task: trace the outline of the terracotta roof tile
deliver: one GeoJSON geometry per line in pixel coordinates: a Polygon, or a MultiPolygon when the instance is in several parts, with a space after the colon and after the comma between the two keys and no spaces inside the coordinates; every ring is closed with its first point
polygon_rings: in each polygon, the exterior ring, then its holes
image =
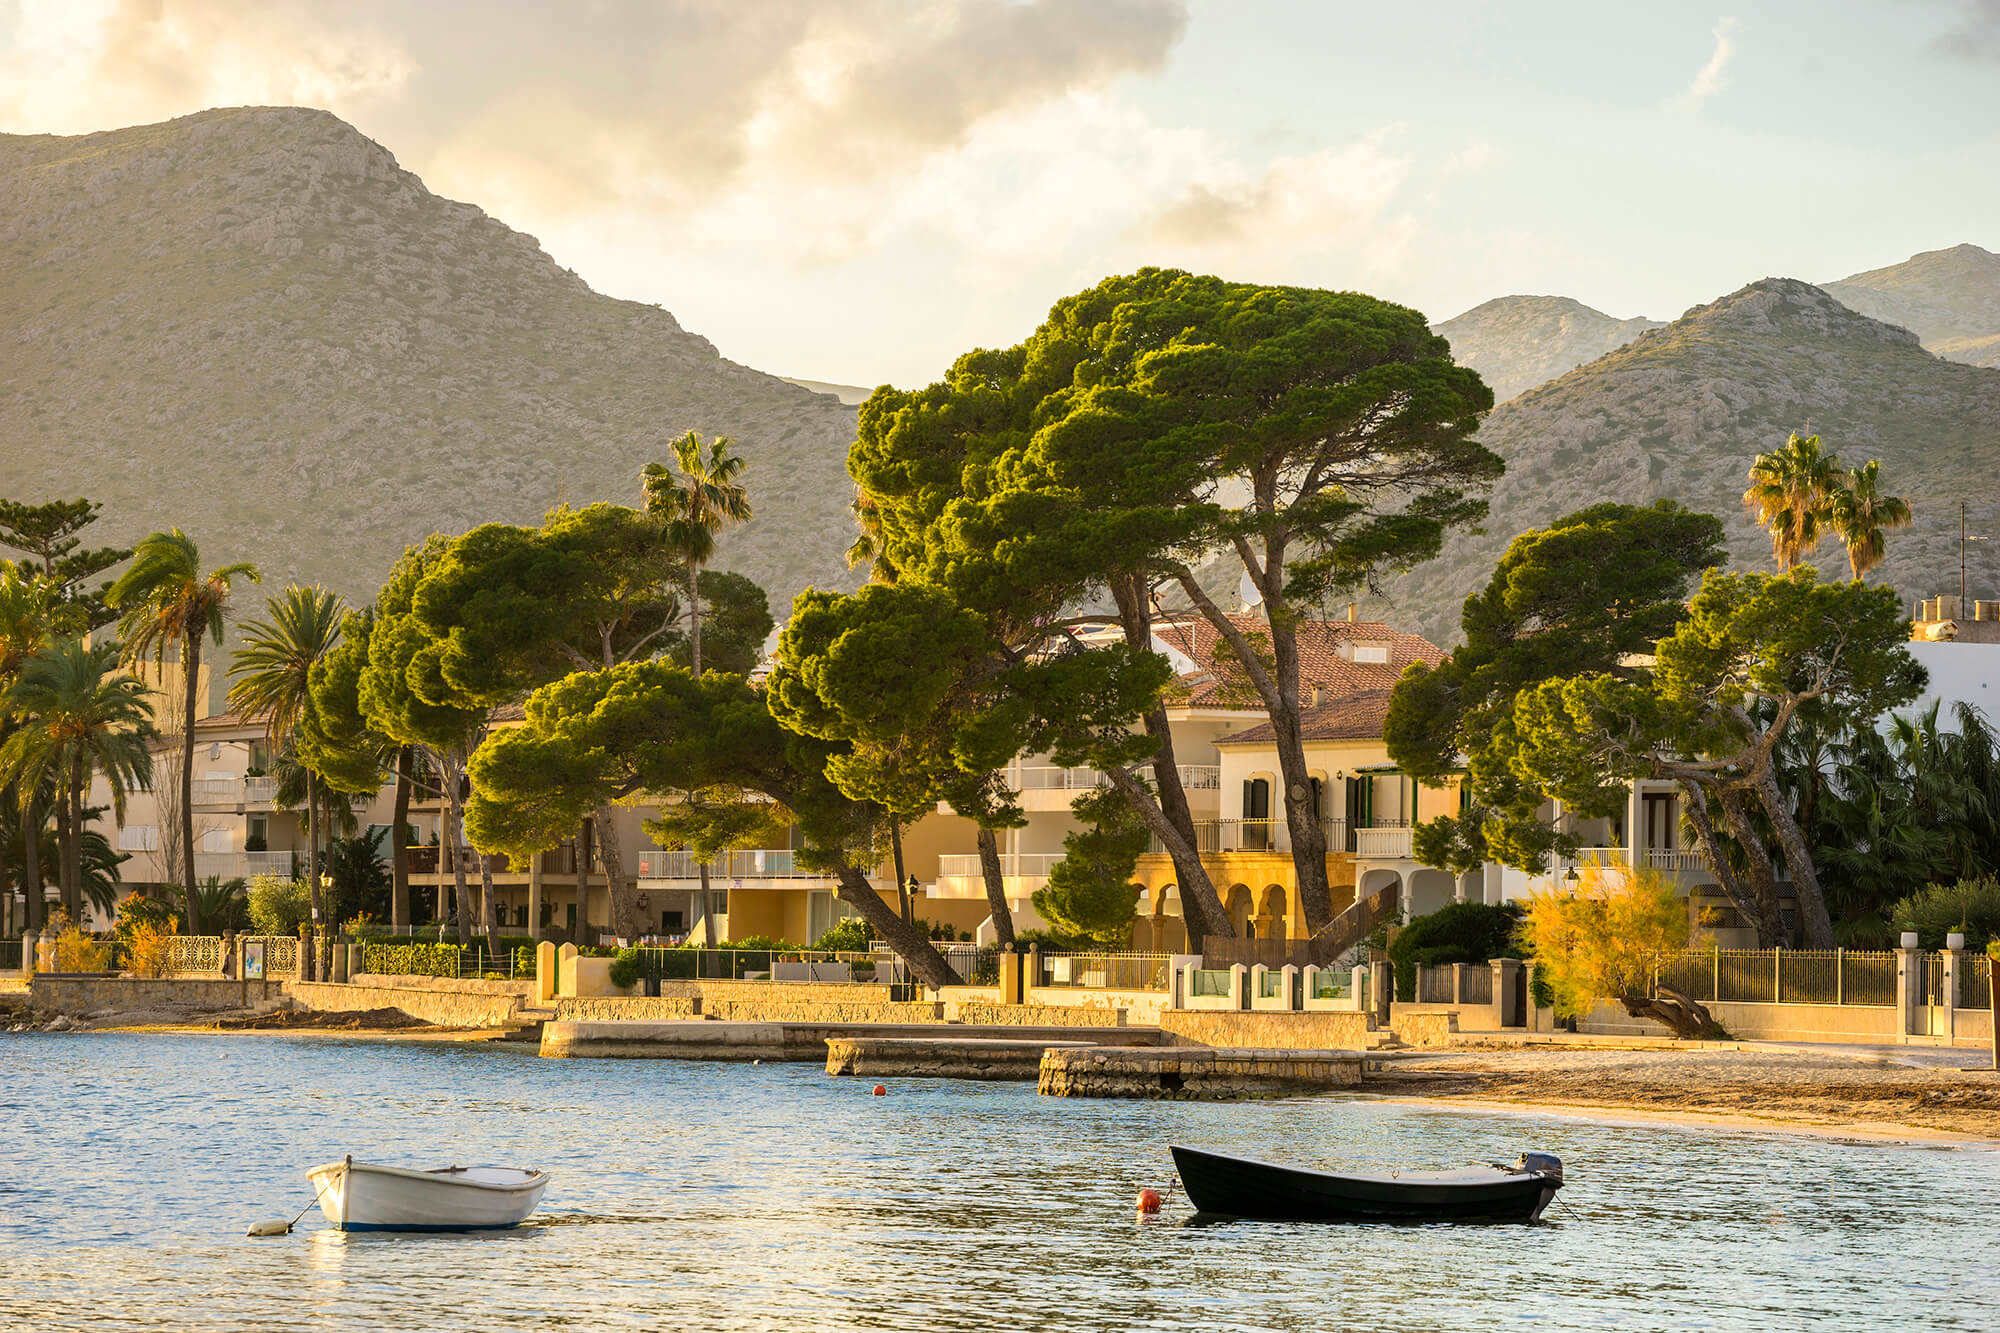
{"type": "MultiPolygon", "coordinates": [[[[1366,691],[1390,689],[1411,663],[1421,661],[1435,668],[1445,657],[1444,651],[1420,636],[1400,631],[1382,622],[1303,621],[1297,634],[1301,691],[1308,695],[1315,687],[1324,695],[1346,697],[1366,691]],[[1351,655],[1354,644],[1386,648],[1385,662],[1356,662],[1351,655]],[[1349,645],[1350,655],[1342,656],[1341,646],[1349,645]]],[[[1218,631],[1204,617],[1157,624],[1158,639],[1193,659],[1197,672],[1180,677],[1176,700],[1195,707],[1262,709],[1262,701],[1218,631]]],[[[1268,627],[1260,616],[1240,614],[1230,618],[1255,643],[1268,643],[1268,627]]]]}
{"type": "MultiPolygon", "coordinates": [[[[1335,698],[1301,710],[1301,730],[1305,741],[1380,740],[1383,734],[1391,691],[1376,689],[1335,698]]],[[[1275,728],[1268,721],[1220,738],[1214,744],[1221,745],[1260,743],[1269,744],[1275,740],[1275,728]]]]}

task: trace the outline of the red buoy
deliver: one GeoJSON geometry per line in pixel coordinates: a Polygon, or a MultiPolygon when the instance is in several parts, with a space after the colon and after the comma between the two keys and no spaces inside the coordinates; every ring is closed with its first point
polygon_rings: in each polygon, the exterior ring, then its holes
{"type": "Polygon", "coordinates": [[[1162,1196],[1158,1191],[1150,1188],[1145,1188],[1140,1191],[1137,1197],[1137,1209],[1142,1214],[1151,1214],[1158,1213],[1162,1206],[1162,1196]]]}
{"type": "Polygon", "coordinates": [[[886,1095],[887,1090],[884,1085],[878,1084],[873,1087],[872,1095],[878,1096],[882,1096],[886,1095]]]}

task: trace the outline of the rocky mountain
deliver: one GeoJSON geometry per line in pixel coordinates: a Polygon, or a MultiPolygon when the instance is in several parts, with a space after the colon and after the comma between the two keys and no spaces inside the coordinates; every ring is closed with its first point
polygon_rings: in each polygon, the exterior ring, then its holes
{"type": "Polygon", "coordinates": [[[406,543],[494,519],[530,523],[558,502],[637,501],[640,466],[667,457],[667,440],[690,429],[735,437],[757,517],[724,539],[719,561],[762,582],[780,615],[801,586],[851,584],[842,556],[853,532],[844,459],[856,425],[851,405],[726,360],[662,309],[599,295],[523,236],[471,206],[434,196],[387,151],[328,113],[298,108],[213,110],[167,123],[75,137],[0,135],[0,495],[27,500],[86,495],[104,502],[104,541],[176,524],[196,536],[208,561],[255,560],[269,585],[317,579],[355,599],[368,598],[406,543]]]}
{"type": "Polygon", "coordinates": [[[1479,371],[1500,403],[1628,343],[1644,331],[1662,326],[1658,322],[1640,318],[1619,320],[1566,297],[1510,296],[1493,299],[1433,328],[1450,341],[1456,361],[1479,371]]]}
{"type": "Polygon", "coordinates": [[[870,388],[806,379],[786,377],[787,382],[819,394],[831,396],[843,404],[858,406],[874,391],[870,388]]]}
{"type": "MultiPolygon", "coordinates": [[[[2000,505],[1991,501],[2000,464],[2000,372],[1940,359],[1920,346],[1916,334],[1852,311],[1821,289],[1794,280],[1765,278],[1495,408],[1480,436],[1506,459],[1507,473],[1495,489],[1485,533],[1452,539],[1442,555],[1393,583],[1383,617],[1444,644],[1456,641],[1462,599],[1485,582],[1507,542],[1517,533],[1593,502],[1669,498],[1724,518],[1735,567],[1771,569],[1769,544],[1740,501],[1752,459],[1808,425],[1849,465],[1879,457],[1888,488],[1910,501],[1914,525],[1891,535],[1888,560],[1870,578],[1891,582],[1909,599],[1959,589],[1959,503],[1972,500],[1976,532],[2000,522],[2000,505]]],[[[2000,541],[1971,546],[1971,585],[1975,596],[2000,597],[2000,541]]],[[[1828,541],[1814,557],[1823,569],[1846,571],[1845,553],[1828,541]]]]}
{"type": "Polygon", "coordinates": [[[2000,257],[1975,245],[1963,244],[1949,249],[1921,253],[1900,264],[1862,273],[1823,286],[1825,290],[1848,307],[1873,318],[1905,327],[1918,335],[1926,348],[1946,359],[2000,368],[2000,257]]]}

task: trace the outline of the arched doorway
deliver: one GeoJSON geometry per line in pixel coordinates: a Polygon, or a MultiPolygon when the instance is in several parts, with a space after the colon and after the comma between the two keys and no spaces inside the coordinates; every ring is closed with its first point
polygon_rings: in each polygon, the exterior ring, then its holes
{"type": "Polygon", "coordinates": [[[1256,933],[1254,927],[1255,904],[1252,893],[1248,886],[1239,883],[1231,886],[1225,904],[1228,916],[1237,938],[1254,938],[1256,933]]]}
{"type": "Polygon", "coordinates": [[[1406,895],[1406,912],[1412,918],[1432,913],[1454,901],[1457,887],[1456,880],[1449,872],[1427,868],[1415,871],[1410,878],[1406,895]]]}
{"type": "Polygon", "coordinates": [[[1285,888],[1274,884],[1266,887],[1261,896],[1257,918],[1257,934],[1259,938],[1282,939],[1289,935],[1288,901],[1285,888]]]}

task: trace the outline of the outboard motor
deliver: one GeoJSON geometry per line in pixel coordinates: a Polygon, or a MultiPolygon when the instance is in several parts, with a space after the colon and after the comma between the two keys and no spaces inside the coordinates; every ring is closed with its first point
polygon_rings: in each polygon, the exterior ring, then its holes
{"type": "Polygon", "coordinates": [[[1541,1174],[1549,1176],[1560,1182],[1563,1178],[1563,1167],[1560,1159],[1552,1154],[1529,1152],[1521,1155],[1514,1168],[1515,1172],[1521,1174],[1541,1174]]]}

